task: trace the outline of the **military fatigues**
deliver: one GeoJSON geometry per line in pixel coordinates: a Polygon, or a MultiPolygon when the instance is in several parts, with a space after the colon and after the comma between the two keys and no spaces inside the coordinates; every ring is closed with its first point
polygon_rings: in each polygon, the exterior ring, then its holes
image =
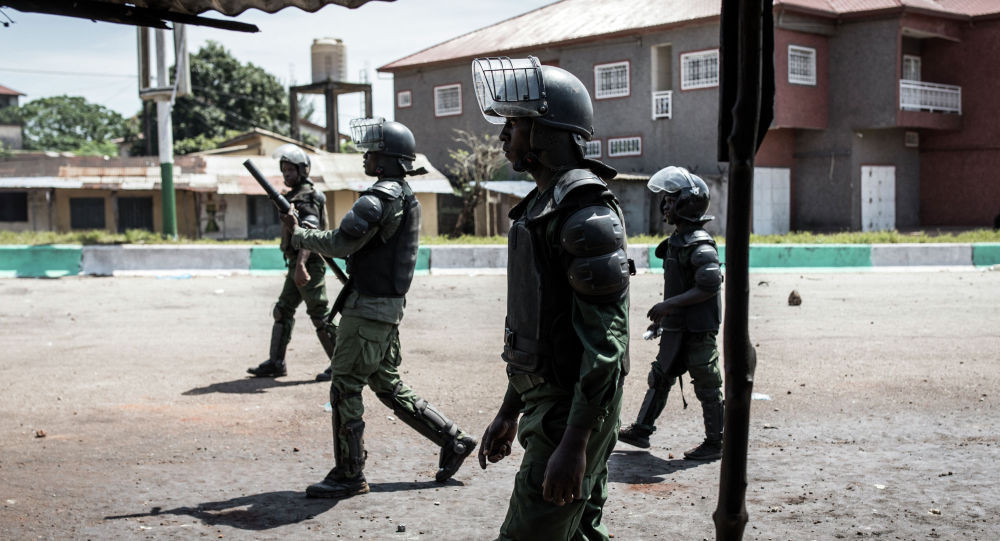
{"type": "Polygon", "coordinates": [[[622,396],[622,383],[627,370],[629,264],[626,257],[624,232],[619,205],[604,183],[588,170],[575,169],[562,173],[553,187],[543,193],[533,191],[509,213],[514,222],[509,234],[507,326],[503,356],[509,377],[508,394],[518,394],[523,405],[517,436],[525,451],[499,539],[608,539],[608,532],[601,522],[603,506],[607,497],[607,462],[616,442],[622,396]],[[583,498],[560,507],[543,499],[542,485],[545,469],[567,426],[591,429],[586,455],[583,498]],[[618,227],[614,236],[596,235],[589,225],[618,227]]]}
{"type": "MultiPolygon", "coordinates": [[[[297,286],[294,280],[295,270],[299,255],[299,250],[287,244],[284,238],[281,246],[288,268],[283,287],[273,311],[275,321],[272,333],[271,354],[271,361],[284,360],[286,348],[291,338],[294,322],[294,315],[297,308],[304,301],[306,305],[306,311],[328,356],[332,353],[333,344],[332,337],[335,330],[332,323],[327,322],[329,311],[325,282],[326,265],[321,256],[315,253],[310,254],[306,261],[306,268],[310,276],[308,283],[302,287],[297,286]]],[[[304,181],[285,196],[296,210],[300,219],[317,227],[321,230],[327,228],[327,215],[324,194],[315,190],[311,182],[304,181]]]]}
{"type": "MultiPolygon", "coordinates": [[[[697,397],[702,405],[706,431],[706,442],[722,443],[722,377],[719,367],[719,354],[717,346],[717,334],[721,319],[721,295],[717,294],[710,299],[677,310],[661,320],[660,350],[648,376],[649,388],[636,422],[631,428],[647,435],[655,430],[655,421],[664,408],[670,388],[679,376],[688,372],[697,397]]],[[[720,292],[721,279],[717,247],[711,236],[699,226],[685,224],[678,227],[672,235],[658,246],[655,253],[664,260],[664,299],[681,294],[693,288],[698,288],[708,292],[720,292]]]]}
{"type": "Polygon", "coordinates": [[[336,231],[327,232],[296,229],[292,239],[293,246],[335,257],[346,257],[350,278],[337,301],[342,316],[337,331],[336,345],[332,360],[330,401],[333,411],[334,448],[336,464],[333,480],[349,480],[361,477],[365,462],[362,390],[367,384],[384,404],[393,409],[397,417],[442,447],[442,461],[446,449],[469,444],[465,434],[456,425],[418,396],[400,380],[398,370],[401,360],[398,326],[403,316],[405,297],[414,273],[420,225],[420,206],[408,183],[395,180],[381,180],[362,195],[336,231]]]}

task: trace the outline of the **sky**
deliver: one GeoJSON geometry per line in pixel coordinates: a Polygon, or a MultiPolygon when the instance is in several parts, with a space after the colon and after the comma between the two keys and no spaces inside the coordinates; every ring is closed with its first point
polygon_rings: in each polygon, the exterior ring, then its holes
{"type": "MultiPolygon", "coordinates": [[[[194,54],[208,39],[222,43],[238,60],[261,66],[285,85],[311,83],[310,47],[314,38],[333,37],[343,39],[348,55],[348,73],[352,81],[360,80],[362,69],[372,83],[374,115],[393,118],[392,75],[375,73],[378,67],[454,37],[554,2],[556,0],[397,0],[393,2],[371,2],[353,11],[331,4],[312,14],[290,7],[272,15],[251,9],[232,20],[255,24],[262,30],[254,34],[188,26],[189,51],[194,54]]],[[[10,8],[0,8],[0,22],[14,21],[7,27],[0,26],[0,85],[22,92],[21,104],[37,98],[59,95],[80,96],[130,117],[140,109],[137,83],[136,27],[67,17],[19,12],[10,8]]],[[[361,94],[340,97],[340,126],[344,132],[350,119],[364,114],[361,94]]],[[[317,113],[312,119],[323,121],[322,104],[317,96],[317,113]]],[[[218,19],[227,18],[213,11],[201,15],[218,19]]]]}

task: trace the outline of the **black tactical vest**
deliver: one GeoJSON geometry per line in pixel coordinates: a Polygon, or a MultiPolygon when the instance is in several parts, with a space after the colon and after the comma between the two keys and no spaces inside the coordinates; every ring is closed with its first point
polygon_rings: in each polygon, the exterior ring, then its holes
{"type": "Polygon", "coordinates": [[[379,224],[380,231],[359,250],[348,257],[347,268],[355,288],[364,295],[379,297],[402,297],[407,293],[413,278],[418,247],[421,215],[420,205],[408,184],[393,180],[381,180],[361,195],[374,195],[383,201],[383,214],[379,224]],[[401,210],[402,216],[396,215],[401,210]]]}
{"type": "MultiPolygon", "coordinates": [[[[692,231],[682,232],[677,230],[657,247],[656,254],[663,258],[664,278],[664,299],[683,293],[696,286],[694,275],[697,269],[690,264],[690,255],[698,244],[711,244],[714,248],[716,244],[710,235],[702,229],[696,229],[692,231]]],[[[721,293],[700,303],[684,307],[661,320],[661,326],[668,330],[684,330],[692,332],[718,331],[721,320],[721,293]]]]}
{"type": "Polygon", "coordinates": [[[573,328],[571,319],[573,292],[566,275],[565,265],[569,258],[560,245],[558,233],[562,223],[572,212],[584,206],[608,204],[614,197],[604,183],[591,174],[592,182],[571,197],[565,197],[565,174],[554,189],[540,195],[534,190],[509,213],[514,221],[508,234],[508,285],[506,329],[502,356],[510,372],[539,375],[560,387],[571,389],[579,376],[579,365],[583,352],[582,345],[573,328]],[[557,204],[554,193],[562,199],[557,204]],[[580,192],[586,193],[581,199],[580,192]]]}

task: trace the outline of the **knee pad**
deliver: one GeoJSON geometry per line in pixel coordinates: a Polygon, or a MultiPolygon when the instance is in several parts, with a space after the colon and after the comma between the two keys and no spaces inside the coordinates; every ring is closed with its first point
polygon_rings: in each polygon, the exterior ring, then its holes
{"type": "Polygon", "coordinates": [[[703,403],[707,403],[722,402],[723,398],[723,393],[721,388],[715,387],[705,387],[695,386],[694,388],[695,394],[699,401],[703,403]]]}
{"type": "Polygon", "coordinates": [[[675,382],[676,378],[661,373],[656,369],[656,365],[654,362],[654,368],[649,373],[647,382],[649,387],[655,390],[669,390],[675,382]]]}

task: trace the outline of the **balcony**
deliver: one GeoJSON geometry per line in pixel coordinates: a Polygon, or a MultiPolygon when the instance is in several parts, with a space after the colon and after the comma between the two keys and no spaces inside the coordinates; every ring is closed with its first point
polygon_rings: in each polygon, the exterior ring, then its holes
{"type": "Polygon", "coordinates": [[[921,111],[941,113],[961,114],[961,86],[938,84],[912,80],[900,79],[900,109],[904,111],[921,111]]]}
{"type": "Polygon", "coordinates": [[[652,91],[652,119],[655,120],[661,118],[672,118],[672,91],[667,90],[665,91],[652,91]]]}

